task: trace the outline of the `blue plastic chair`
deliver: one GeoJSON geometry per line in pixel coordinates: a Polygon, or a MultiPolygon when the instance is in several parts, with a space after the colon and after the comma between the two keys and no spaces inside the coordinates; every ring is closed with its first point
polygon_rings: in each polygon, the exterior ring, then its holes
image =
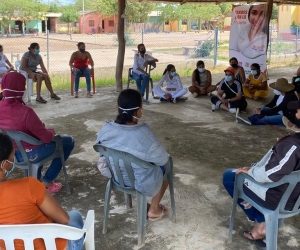
{"type": "Polygon", "coordinates": [[[229,237],[228,242],[231,243],[232,239],[232,232],[233,228],[237,202],[239,198],[243,199],[252,205],[264,215],[266,224],[266,240],[267,250],[277,250],[278,224],[283,223],[283,219],[291,217],[299,214],[300,212],[299,205],[300,207],[300,195],[298,198],[292,210],[285,210],[285,207],[289,198],[295,187],[300,181],[300,171],[295,171],[290,174],[283,177],[280,181],[273,183],[262,183],[258,182],[248,175],[243,173],[236,175],[234,187],[233,204],[230,220],[229,233],[229,237]],[[276,210],[272,211],[259,205],[252,199],[245,194],[243,190],[244,181],[245,179],[249,180],[254,183],[264,188],[273,188],[285,184],[289,184],[279,203],[276,210]]]}
{"type": "MultiPolygon", "coordinates": [[[[106,188],[105,197],[104,212],[103,225],[103,229],[102,233],[105,234],[107,231],[107,221],[109,213],[109,207],[111,194],[111,190],[115,189],[122,192],[126,194],[126,205],[128,209],[132,207],[132,199],[131,195],[136,195],[137,199],[138,232],[138,246],[139,248],[145,245],[145,241],[147,213],[147,201],[146,196],[139,192],[135,188],[135,180],[134,175],[131,164],[133,163],[143,168],[153,168],[153,165],[147,162],[143,161],[128,153],[119,151],[105,147],[99,144],[94,145],[94,150],[98,152],[104,156],[112,174],[112,178],[108,180],[106,188]],[[119,161],[121,160],[124,162],[125,170],[130,180],[130,187],[125,186],[123,178],[120,169],[119,161]],[[118,182],[115,181],[114,174],[109,158],[113,160],[114,167],[118,182]]],[[[165,176],[169,183],[170,196],[171,200],[172,216],[172,221],[176,223],[176,215],[174,194],[173,179],[173,164],[171,156],[166,166],[166,172],[165,176]]]]}
{"type": "Polygon", "coordinates": [[[32,145],[38,146],[44,144],[44,143],[31,136],[19,131],[8,130],[4,129],[0,129],[0,133],[5,133],[13,139],[22,155],[24,162],[17,162],[17,160],[15,157],[15,164],[14,162],[15,167],[19,168],[24,170],[24,176],[31,176],[37,178],[38,171],[39,167],[52,160],[56,158],[60,158],[62,163],[62,169],[63,169],[67,193],[70,194],[70,188],[66,169],[62,143],[60,135],[55,135],[53,140],[56,144],[56,151],[45,159],[41,161],[36,163],[32,163],[29,159],[23,146],[21,142],[25,142],[32,145]]]}

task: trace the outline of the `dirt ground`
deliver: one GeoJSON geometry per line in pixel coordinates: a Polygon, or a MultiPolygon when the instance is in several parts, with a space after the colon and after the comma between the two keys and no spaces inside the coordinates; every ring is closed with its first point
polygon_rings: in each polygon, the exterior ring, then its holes
{"type": "MultiPolygon", "coordinates": [[[[248,249],[252,250],[256,248],[241,236],[241,232],[252,228],[252,223],[248,222],[244,214],[239,209],[235,222],[233,241],[231,245],[227,243],[228,228],[232,202],[222,185],[222,174],[226,169],[249,165],[250,163],[258,161],[276,141],[276,138],[288,133],[283,127],[279,131],[269,126],[249,126],[235,123],[234,115],[220,111],[212,112],[209,97],[194,98],[187,93],[189,100],[177,104],[161,103],[157,100],[150,98],[150,105],[144,105],[142,121],[148,123],[173,158],[175,175],[175,197],[177,213],[177,222],[173,224],[168,216],[160,221],[147,223],[146,245],[142,249],[173,250],[214,250],[233,250],[248,249]]],[[[34,101],[28,105],[34,109],[47,126],[54,127],[57,133],[71,135],[75,138],[76,146],[67,164],[71,190],[71,194],[67,195],[65,187],[55,197],[66,210],[77,209],[85,216],[89,209],[94,209],[96,214],[95,229],[96,250],[137,249],[137,235],[136,206],[129,210],[126,209],[123,193],[113,192],[111,202],[110,215],[107,234],[102,234],[102,225],[104,196],[107,179],[101,176],[96,166],[99,155],[92,149],[101,126],[108,120],[114,119],[117,113],[116,102],[118,94],[111,88],[98,88],[95,96],[89,99],[84,97],[84,88],[79,99],[72,98],[67,90],[60,93],[62,101],[55,101],[49,100],[46,105],[38,104],[34,101]]],[[[300,234],[299,217],[285,220],[285,226],[280,230],[278,242],[279,249],[290,250],[300,249],[299,232],[300,234]]],[[[273,69],[269,71],[270,83],[279,77],[285,77],[290,80],[296,70],[296,66],[292,68],[273,69]]],[[[248,111],[243,116],[247,117],[255,107],[258,107],[270,100],[271,97],[261,103],[248,100],[248,111]]],[[[167,191],[162,201],[165,206],[170,206],[169,195],[167,191]]],[[[223,74],[213,74],[213,83],[221,79],[223,74]]],[[[190,78],[182,78],[185,87],[189,86],[190,78]]],[[[12,177],[17,177],[21,175],[21,171],[16,170],[12,177]]],[[[63,183],[63,177],[61,173],[56,180],[63,183]]]]}

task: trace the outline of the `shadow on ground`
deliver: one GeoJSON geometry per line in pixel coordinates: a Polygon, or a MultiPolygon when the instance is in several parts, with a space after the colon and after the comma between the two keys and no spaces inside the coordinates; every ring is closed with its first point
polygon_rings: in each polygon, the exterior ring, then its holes
{"type": "MultiPolygon", "coordinates": [[[[175,104],[160,102],[151,98],[151,105],[144,105],[143,121],[147,122],[173,158],[175,170],[175,194],[177,213],[177,223],[172,223],[170,219],[166,218],[160,221],[147,224],[146,246],[142,249],[157,249],[162,250],[173,249],[228,250],[255,249],[255,247],[241,236],[241,231],[249,229],[253,226],[239,209],[235,223],[235,233],[231,244],[227,244],[228,224],[232,201],[222,187],[222,174],[225,169],[250,165],[250,163],[258,161],[276,141],[277,138],[288,132],[283,128],[276,129],[269,126],[248,126],[236,123],[233,115],[220,111],[212,112],[209,97],[194,98],[188,94],[189,100],[175,104]]],[[[67,164],[72,194],[67,196],[65,188],[54,196],[63,206],[66,210],[77,209],[85,216],[89,209],[94,209],[96,213],[95,233],[96,249],[137,249],[136,205],[130,210],[126,209],[123,195],[119,193],[112,193],[110,215],[107,235],[102,235],[103,200],[107,180],[101,176],[96,167],[98,156],[92,148],[99,130],[106,120],[114,119],[116,115],[116,99],[118,94],[111,88],[99,88],[97,94],[91,99],[85,98],[83,93],[78,99],[71,98],[67,91],[60,93],[62,98],[60,102],[50,100],[46,105],[36,104],[34,100],[31,105],[48,127],[54,127],[57,133],[73,135],[77,144],[67,164]]],[[[285,221],[285,225],[280,231],[278,242],[279,249],[292,250],[300,249],[299,232],[299,217],[291,219],[285,221]]],[[[284,77],[291,78],[297,68],[269,70],[270,83],[278,77],[284,77]]],[[[243,114],[246,118],[254,108],[268,102],[269,98],[260,103],[249,100],[248,114],[243,114]]],[[[167,192],[162,203],[169,206],[169,196],[167,192]]],[[[222,74],[217,74],[212,77],[214,82],[220,81],[222,74]]],[[[189,87],[190,78],[183,78],[184,86],[189,87]]],[[[56,180],[63,182],[63,177],[61,173],[56,180]]],[[[16,170],[13,177],[20,176],[21,172],[16,170]]]]}

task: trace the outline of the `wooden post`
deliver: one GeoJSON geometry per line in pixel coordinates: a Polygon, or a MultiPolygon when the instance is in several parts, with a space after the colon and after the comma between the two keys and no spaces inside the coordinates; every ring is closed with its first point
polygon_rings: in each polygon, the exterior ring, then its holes
{"type": "Polygon", "coordinates": [[[117,27],[118,45],[118,52],[116,66],[116,72],[115,76],[116,80],[116,88],[117,92],[122,91],[123,88],[122,75],[124,63],[125,49],[125,39],[124,34],[125,28],[124,24],[125,20],[124,14],[125,16],[125,0],[119,0],[118,3],[118,23],[117,27]]]}
{"type": "Polygon", "coordinates": [[[268,0],[267,7],[267,16],[268,20],[267,25],[267,50],[265,51],[268,51],[269,39],[270,39],[269,28],[270,20],[272,15],[273,5],[273,0],[268,0]]]}

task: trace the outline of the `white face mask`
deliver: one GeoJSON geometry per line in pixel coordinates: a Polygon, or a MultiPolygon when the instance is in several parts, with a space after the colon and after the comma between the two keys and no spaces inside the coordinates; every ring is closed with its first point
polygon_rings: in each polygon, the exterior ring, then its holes
{"type": "Polygon", "coordinates": [[[198,70],[201,74],[202,73],[205,71],[205,68],[198,68],[198,70]]]}
{"type": "Polygon", "coordinates": [[[275,89],[273,90],[275,91],[273,91],[275,95],[281,95],[281,92],[275,89]]]}
{"type": "Polygon", "coordinates": [[[3,54],[3,52],[0,52],[0,56],[4,55],[3,54]]]}

